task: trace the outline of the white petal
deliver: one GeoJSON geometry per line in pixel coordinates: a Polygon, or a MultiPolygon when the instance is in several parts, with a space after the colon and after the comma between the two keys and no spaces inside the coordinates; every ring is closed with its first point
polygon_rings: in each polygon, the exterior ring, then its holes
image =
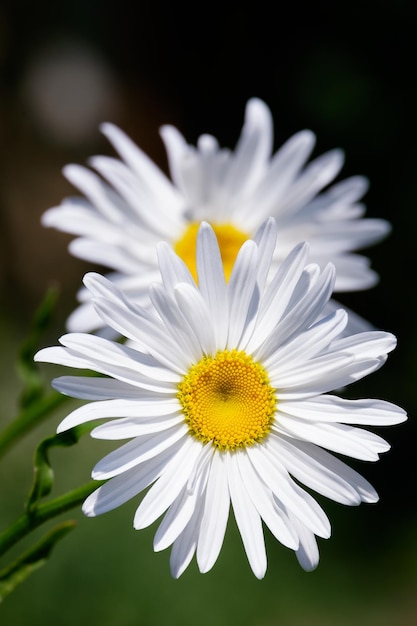
{"type": "Polygon", "coordinates": [[[188,427],[184,424],[179,426],[174,426],[161,432],[153,433],[139,437],[135,437],[134,439],[114,450],[107,455],[96,464],[92,472],[92,477],[97,480],[108,479],[127,471],[133,467],[143,463],[154,457],[163,453],[170,448],[186,437],[188,432],[188,427]]]}
{"type": "Polygon", "coordinates": [[[287,194],[280,208],[282,213],[290,210],[294,212],[301,206],[311,200],[316,194],[320,190],[333,180],[340,170],[343,164],[344,158],[343,152],[339,150],[333,150],[317,158],[309,164],[287,194]]]}
{"type": "Polygon", "coordinates": [[[288,305],[281,318],[270,333],[266,341],[257,350],[257,357],[263,361],[285,342],[289,341],[291,337],[305,330],[320,318],[326,304],[331,296],[334,284],[335,272],[333,266],[330,264],[318,275],[314,266],[307,268],[302,274],[299,281],[292,291],[288,305]],[[297,289],[301,285],[298,294],[297,289]],[[305,292],[305,287],[309,288],[305,292]]]}
{"type": "Polygon", "coordinates": [[[258,253],[259,261],[257,277],[257,282],[260,293],[263,293],[266,281],[269,273],[277,238],[277,226],[275,221],[273,218],[269,218],[262,223],[262,224],[256,232],[253,238],[258,247],[258,253]]]}
{"type": "MultiPolygon", "coordinates": [[[[293,339],[277,349],[272,358],[268,359],[268,367],[272,369],[276,363],[286,364],[284,369],[291,369],[298,363],[305,361],[316,355],[325,348],[336,338],[343,332],[347,322],[347,313],[340,309],[320,320],[304,332],[299,334],[293,339]]],[[[275,366],[276,376],[280,370],[279,366],[275,366]]]]}
{"type": "Polygon", "coordinates": [[[252,502],[248,494],[240,474],[237,462],[234,455],[226,452],[227,473],[231,500],[234,514],[245,549],[250,565],[256,577],[260,579],[264,577],[267,566],[266,552],[261,519],[259,514],[252,502]]]}
{"type": "Polygon", "coordinates": [[[181,407],[175,397],[171,399],[163,399],[151,401],[147,400],[143,401],[139,399],[133,401],[129,401],[124,399],[114,399],[94,402],[81,406],[70,413],[59,425],[57,432],[62,432],[77,425],[98,419],[113,417],[144,417],[166,415],[170,415],[179,411],[181,407]]]}
{"type": "Polygon", "coordinates": [[[182,447],[171,461],[165,468],[164,472],[158,480],[147,493],[136,511],[134,519],[134,527],[137,529],[145,528],[154,522],[172,503],[179,494],[186,483],[189,477],[195,462],[200,452],[201,446],[194,440],[187,436],[182,443],[182,447]]]}
{"type": "Polygon", "coordinates": [[[140,227],[148,229],[160,238],[170,237],[182,227],[182,220],[178,213],[178,199],[174,197],[174,192],[168,202],[160,201],[160,190],[147,185],[147,181],[139,179],[136,173],[127,167],[122,161],[105,156],[92,157],[89,162],[111,185],[120,195],[127,207],[126,213],[128,213],[133,225],[135,222],[140,227]]]}
{"type": "Polygon", "coordinates": [[[169,203],[173,207],[179,204],[179,199],[176,191],[170,182],[162,172],[143,151],[138,148],[121,130],[114,125],[109,123],[104,123],[101,127],[102,132],[111,142],[125,161],[136,173],[141,178],[141,182],[145,184],[157,194],[161,202],[169,203]]]}
{"type": "Polygon", "coordinates": [[[342,356],[333,360],[334,355],[330,354],[322,359],[316,358],[311,360],[310,366],[303,367],[302,373],[300,365],[299,380],[297,383],[297,374],[294,369],[291,385],[288,377],[286,387],[281,387],[279,378],[275,377],[273,372],[269,371],[271,384],[280,390],[277,396],[279,400],[297,400],[326,393],[332,390],[341,388],[352,383],[369,372],[381,366],[380,362],[374,359],[370,359],[361,363],[356,362],[352,356],[352,360],[349,360],[348,355],[342,356]],[[318,366],[318,372],[313,371],[315,366],[318,366]],[[330,367],[333,362],[334,368],[330,367]]]}
{"type": "Polygon", "coordinates": [[[173,296],[165,291],[161,285],[157,284],[150,285],[149,293],[150,298],[154,306],[164,323],[169,333],[176,343],[178,347],[178,352],[182,354],[189,363],[197,362],[202,357],[202,347],[198,339],[179,308],[173,296]]]}
{"type": "Polygon", "coordinates": [[[198,339],[202,352],[207,355],[212,355],[216,353],[217,349],[216,340],[211,317],[206,302],[202,297],[200,291],[193,287],[187,284],[181,283],[175,289],[174,294],[180,310],[195,335],[198,339]]]}
{"type": "Polygon", "coordinates": [[[301,131],[290,138],[271,159],[268,169],[258,188],[254,192],[253,198],[243,208],[245,218],[254,230],[261,220],[271,215],[279,217],[283,207],[283,200],[299,171],[309,156],[314,146],[315,140],[314,134],[309,131],[301,131]],[[257,210],[252,210],[255,205],[257,210]]]}
{"type": "Polygon", "coordinates": [[[181,184],[180,165],[184,155],[187,151],[188,146],[184,138],[177,128],[171,125],[163,125],[160,129],[160,134],[165,145],[165,148],[167,152],[168,162],[171,176],[177,187],[181,188],[181,184]]]}
{"type": "Polygon", "coordinates": [[[94,173],[85,167],[77,165],[68,165],[63,168],[63,172],[66,178],[84,194],[90,201],[93,206],[105,217],[116,224],[121,221],[122,215],[118,206],[114,201],[114,195],[110,188],[94,173]]]}
{"type": "Polygon", "coordinates": [[[299,487],[289,476],[287,471],[276,456],[273,450],[270,452],[266,444],[259,446],[255,445],[247,448],[247,452],[250,459],[261,479],[271,490],[280,503],[281,502],[288,511],[292,511],[311,531],[320,536],[328,537],[330,532],[330,527],[328,519],[319,505],[310,495],[299,487]]]}
{"type": "Polygon", "coordinates": [[[289,514],[291,520],[296,530],[299,537],[299,548],[296,552],[297,559],[302,568],[307,571],[312,571],[317,567],[319,560],[319,553],[316,539],[313,533],[293,515],[289,514]]]}
{"type": "Polygon", "coordinates": [[[287,306],[291,299],[295,286],[299,280],[306,265],[309,249],[308,243],[300,243],[292,250],[276,272],[260,304],[259,317],[258,326],[264,336],[267,336],[270,332],[279,322],[287,306]]]}
{"type": "Polygon", "coordinates": [[[380,452],[387,451],[390,447],[388,443],[380,437],[363,429],[355,428],[349,425],[333,423],[313,423],[280,414],[277,417],[277,430],[282,431],[306,441],[310,441],[320,446],[336,452],[362,460],[373,461],[378,460],[380,452]]]}
{"type": "Polygon", "coordinates": [[[198,536],[202,515],[202,506],[198,506],[198,503],[191,519],[181,534],[176,540],[173,545],[170,558],[170,565],[172,576],[177,579],[185,570],[189,564],[193,556],[196,549],[198,536]]]}
{"type": "Polygon", "coordinates": [[[263,483],[247,457],[246,453],[241,453],[237,452],[235,456],[243,482],[253,503],[262,519],[267,525],[274,536],[284,545],[292,549],[298,549],[298,537],[293,528],[284,510],[278,506],[277,502],[275,501],[269,488],[263,483]]]}
{"type": "Polygon", "coordinates": [[[210,464],[207,462],[202,464],[194,482],[193,490],[190,491],[187,484],[179,495],[169,508],[157,530],[154,539],[154,550],[159,551],[165,549],[175,541],[183,531],[189,523],[197,507],[200,508],[201,504],[204,500],[204,492],[206,485],[210,464]]]}
{"type": "Polygon", "coordinates": [[[385,426],[397,424],[403,422],[407,417],[405,411],[396,405],[386,401],[374,399],[364,399],[354,400],[344,399],[331,395],[321,395],[321,396],[297,402],[286,402],[285,400],[280,402],[280,409],[285,413],[305,420],[309,420],[325,422],[339,422],[364,425],[385,426]]]}
{"type": "Polygon", "coordinates": [[[88,400],[108,400],[112,399],[127,400],[137,400],[140,398],[140,402],[170,402],[170,399],[163,400],[158,392],[146,391],[138,391],[138,388],[131,385],[112,378],[108,378],[80,376],[62,376],[53,380],[51,384],[58,391],[64,394],[77,398],[88,400]]]}
{"type": "Polygon", "coordinates": [[[171,386],[180,380],[179,375],[164,367],[161,367],[156,359],[131,348],[93,335],[72,333],[60,337],[60,342],[75,356],[79,356],[81,362],[88,363],[87,368],[94,370],[133,384],[138,384],[156,381],[162,387],[171,386]]]}
{"type": "Polygon", "coordinates": [[[315,453],[316,448],[311,444],[294,440],[281,436],[275,438],[271,435],[271,440],[281,460],[291,475],[306,486],[335,501],[347,505],[358,505],[361,501],[360,495],[357,491],[343,475],[343,464],[341,464],[339,473],[332,468],[331,455],[328,455],[329,463],[324,464],[317,460],[315,453]]]}
{"type": "Polygon", "coordinates": [[[390,333],[381,331],[370,331],[361,333],[348,337],[344,337],[333,343],[332,348],[333,351],[349,351],[361,358],[376,358],[384,356],[390,352],[396,347],[397,343],[396,337],[390,333]]]}
{"type": "Polygon", "coordinates": [[[118,507],[134,497],[156,480],[164,470],[178,451],[178,447],[174,446],[163,454],[151,459],[142,466],[134,468],[110,480],[101,486],[88,497],[85,501],[82,508],[84,514],[90,517],[102,514],[118,507]]]}
{"type": "Polygon", "coordinates": [[[298,441],[281,435],[276,443],[278,454],[282,454],[284,464],[294,477],[320,493],[336,501],[349,505],[355,505],[361,501],[369,503],[378,502],[378,494],[369,482],[358,473],[343,462],[319,447],[309,442],[298,441]],[[359,500],[352,498],[349,494],[353,491],[359,496],[359,500]]]}
{"type": "Polygon", "coordinates": [[[247,104],[245,115],[245,122],[228,171],[225,180],[225,186],[231,196],[242,191],[242,187],[251,188],[259,179],[263,173],[272,148],[272,117],[268,108],[260,99],[250,99],[247,104]]]}
{"type": "Polygon", "coordinates": [[[174,426],[178,426],[184,422],[184,417],[180,411],[175,414],[166,416],[143,418],[119,418],[98,426],[91,431],[90,436],[94,438],[106,440],[115,440],[128,439],[167,430],[174,426]]]}
{"type": "Polygon", "coordinates": [[[178,283],[186,283],[195,287],[195,282],[188,268],[184,262],[166,242],[159,242],[157,245],[157,252],[159,267],[163,283],[167,290],[173,290],[178,283]]]}
{"type": "Polygon", "coordinates": [[[230,499],[224,455],[216,452],[212,455],[205,497],[204,513],[201,522],[198,539],[197,552],[197,560],[200,571],[204,573],[208,571],[212,568],[218,557],[223,541],[229,514],[230,499]]]}
{"type": "Polygon", "coordinates": [[[229,330],[227,346],[230,349],[237,347],[244,331],[246,322],[255,316],[258,309],[259,291],[256,285],[257,277],[256,271],[257,267],[258,253],[256,244],[249,240],[244,243],[239,252],[228,284],[229,318],[229,330]]]}
{"type": "Polygon", "coordinates": [[[219,349],[223,349],[226,344],[228,332],[228,304],[227,291],[222,262],[216,237],[212,229],[208,224],[203,222],[200,227],[197,239],[197,268],[199,287],[202,295],[208,305],[216,335],[216,342],[219,349]]]}

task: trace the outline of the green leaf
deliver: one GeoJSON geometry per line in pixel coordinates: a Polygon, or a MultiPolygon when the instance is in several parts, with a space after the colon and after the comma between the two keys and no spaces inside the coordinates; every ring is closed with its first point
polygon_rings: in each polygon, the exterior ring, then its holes
{"type": "Polygon", "coordinates": [[[75,521],[66,521],[56,526],[50,531],[36,544],[17,559],[10,565],[0,571],[0,603],[20,584],[26,580],[28,576],[45,564],[57,542],[76,526],[75,521]]]}
{"type": "Polygon", "coordinates": [[[35,509],[39,500],[49,494],[52,489],[54,477],[54,472],[49,460],[49,452],[52,447],[67,447],[76,444],[82,435],[91,430],[91,424],[78,426],[63,433],[48,437],[41,442],[36,448],[34,458],[34,472],[32,485],[25,506],[27,512],[30,513],[35,509]]]}
{"type": "Polygon", "coordinates": [[[43,334],[50,324],[53,315],[55,311],[58,297],[58,291],[52,287],[47,292],[43,300],[34,315],[31,325],[29,335],[22,345],[19,352],[17,365],[18,371],[23,382],[23,389],[21,393],[20,400],[21,408],[25,408],[44,394],[44,383],[39,368],[32,358],[39,348],[41,340],[43,334]]]}

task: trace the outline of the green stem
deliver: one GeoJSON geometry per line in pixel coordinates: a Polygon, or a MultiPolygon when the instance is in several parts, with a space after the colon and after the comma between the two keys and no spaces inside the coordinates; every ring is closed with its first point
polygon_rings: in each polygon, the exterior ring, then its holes
{"type": "Polygon", "coordinates": [[[47,417],[49,413],[70,399],[70,398],[59,393],[53,393],[31,404],[20,413],[0,434],[0,458],[12,445],[43,420],[47,417]]]}
{"type": "Polygon", "coordinates": [[[97,488],[103,482],[99,481],[91,481],[90,483],[69,492],[48,502],[39,505],[30,512],[26,512],[21,516],[4,531],[0,535],[0,555],[4,554],[5,552],[33,530],[45,522],[81,504],[85,498],[97,488]]]}

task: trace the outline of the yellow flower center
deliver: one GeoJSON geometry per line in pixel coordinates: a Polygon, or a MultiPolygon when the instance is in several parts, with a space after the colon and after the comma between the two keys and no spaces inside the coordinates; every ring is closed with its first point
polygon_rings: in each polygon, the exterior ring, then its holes
{"type": "Polygon", "coordinates": [[[251,445],[262,440],[270,431],[276,409],[276,394],[270,383],[266,370],[243,351],[220,351],[213,357],[205,356],[197,363],[191,367],[178,386],[178,396],[191,434],[204,443],[209,443],[222,450],[233,450],[251,445]]]}
{"type": "MultiPolygon", "coordinates": [[[[242,244],[251,236],[241,231],[231,224],[211,224],[216,235],[220,250],[226,280],[229,279],[238,252],[242,244]]],[[[197,281],[196,260],[196,241],[200,223],[195,222],[191,222],[180,239],[175,243],[174,248],[175,252],[183,259],[193,276],[197,281]]]]}

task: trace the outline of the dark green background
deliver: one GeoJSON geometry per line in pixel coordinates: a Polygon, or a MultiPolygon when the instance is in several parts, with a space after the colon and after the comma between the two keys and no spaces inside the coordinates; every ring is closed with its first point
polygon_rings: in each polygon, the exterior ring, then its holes
{"type": "MultiPolygon", "coordinates": [[[[384,431],[393,448],[376,464],[354,464],[376,487],[381,497],[379,504],[351,509],[328,502],[323,503],[333,523],[333,538],[320,542],[321,561],[317,571],[307,574],[300,569],[293,554],[266,535],[269,563],[266,579],[257,582],[250,570],[232,519],[219,561],[208,575],[199,575],[194,562],[178,582],[169,577],[168,552],[152,553],[153,528],[135,533],[132,528],[134,501],[98,519],[87,520],[78,512],[72,516],[80,526],[59,545],[49,562],[0,606],[0,625],[54,625],[157,626],[161,625],[324,626],[342,625],[409,626],[417,622],[417,521],[415,479],[417,326],[415,311],[417,170],[415,113],[416,13],[413,2],[346,2],[240,3],[78,2],[3,2],[0,6],[0,309],[1,426],[12,420],[19,385],[13,361],[34,309],[49,283],[60,284],[61,296],[58,314],[44,344],[55,343],[73,306],[81,275],[90,267],[70,257],[65,249],[70,237],[42,229],[38,221],[41,213],[72,191],[61,175],[61,167],[70,161],[84,163],[91,154],[112,152],[95,127],[78,141],[64,140],[40,125],[24,86],[33,60],[43,50],[62,40],[79,43],[93,51],[116,79],[119,107],[111,120],[123,127],[165,170],[166,162],[157,127],[174,122],[192,143],[202,131],[214,133],[223,145],[233,147],[240,131],[246,100],[255,95],[265,100],[273,112],[277,147],[298,129],[311,128],[318,136],[316,155],[338,146],[346,151],[346,163],[341,177],[362,173],[372,181],[366,200],[369,216],[389,219],[394,231],[388,239],[367,252],[381,277],[380,285],[366,292],[340,296],[341,300],[382,328],[397,334],[399,345],[383,369],[351,389],[351,395],[386,398],[406,408],[411,418],[406,424],[384,431]]],[[[63,414],[55,414],[0,462],[0,522],[3,527],[19,514],[30,482],[32,450],[41,437],[52,433],[63,414]]],[[[56,451],[52,458],[57,474],[56,494],[87,481],[93,463],[104,455],[103,443],[86,439],[75,448],[56,451]]],[[[47,380],[53,369],[44,368],[47,380]]]]}

